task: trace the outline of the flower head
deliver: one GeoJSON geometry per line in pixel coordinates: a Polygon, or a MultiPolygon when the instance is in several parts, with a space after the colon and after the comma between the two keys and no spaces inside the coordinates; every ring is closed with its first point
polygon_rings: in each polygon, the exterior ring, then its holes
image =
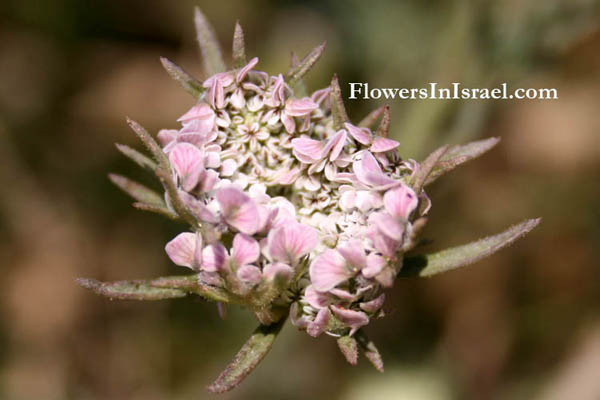
{"type": "MultiPolygon", "coordinates": [[[[290,71],[275,76],[256,69],[258,57],[246,62],[242,31],[238,25],[234,41],[234,68],[226,69],[210,26],[198,10],[195,15],[201,41],[208,78],[201,83],[167,60],[162,60],[167,70],[197,101],[177,119],[178,128],[159,130],[156,141],[140,124],[128,121],[154,157],[154,161],[132,149],[119,147],[128,157],[157,174],[165,191],[162,195],[125,178],[112,175],[112,181],[135,198],[137,207],[184,221],[189,227],[166,244],[165,251],[174,264],[194,270],[192,277],[171,277],[152,282],[95,286],[87,280],[83,284],[109,296],[118,293],[123,298],[166,298],[195,293],[219,302],[220,312],[228,301],[248,308],[267,329],[277,329],[287,313],[295,326],[315,337],[324,333],[338,338],[341,350],[350,362],[356,362],[357,338],[365,342],[361,328],[384,313],[385,289],[391,287],[405,262],[405,253],[417,245],[431,202],[423,188],[458,165],[491,149],[498,139],[481,140],[464,146],[442,147],[431,154],[423,163],[402,159],[397,152],[400,143],[387,137],[390,120],[387,106],[377,130],[348,121],[336,76],[329,87],[301,96],[294,89],[323,52],[324,45],[317,47],[299,62],[294,57],[290,71]]],[[[505,246],[534,227],[537,219],[511,228],[504,233],[461,248],[443,260],[432,257],[436,267],[419,272],[423,276],[472,262],[505,246]]],[[[244,357],[259,357],[243,365],[255,365],[269,346],[241,353],[241,363],[244,357]]],[[[372,343],[366,342],[369,357],[380,370],[382,363],[372,343]]],[[[379,111],[363,120],[369,123],[379,111]]]]}

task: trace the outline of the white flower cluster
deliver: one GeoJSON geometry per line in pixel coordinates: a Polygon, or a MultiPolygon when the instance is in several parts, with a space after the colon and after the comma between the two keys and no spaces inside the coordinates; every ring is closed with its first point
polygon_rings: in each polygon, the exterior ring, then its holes
{"type": "Polygon", "coordinates": [[[421,223],[430,206],[429,200],[423,191],[416,192],[408,183],[420,166],[414,161],[403,161],[397,154],[398,142],[346,121],[337,125],[333,114],[334,100],[330,87],[316,91],[309,97],[296,98],[282,75],[272,76],[254,69],[259,60],[255,58],[238,70],[215,74],[203,82],[205,91],[199,102],[179,119],[181,129],[160,131],[158,137],[172,169],[179,196],[198,222],[198,232],[183,232],[166,245],[166,251],[174,263],[199,271],[199,279],[226,290],[253,310],[262,322],[271,322],[275,308],[290,309],[290,318],[296,326],[315,336],[325,332],[335,336],[352,334],[380,314],[384,299],[382,289],[391,286],[402,264],[402,254],[414,245],[413,221],[421,223]]]}

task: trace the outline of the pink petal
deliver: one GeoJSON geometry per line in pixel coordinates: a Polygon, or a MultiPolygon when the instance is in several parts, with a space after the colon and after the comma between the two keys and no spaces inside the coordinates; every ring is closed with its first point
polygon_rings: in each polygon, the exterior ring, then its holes
{"type": "Polygon", "coordinates": [[[233,244],[232,255],[233,261],[235,265],[240,266],[253,263],[257,261],[259,257],[260,253],[260,248],[258,242],[249,236],[244,234],[239,233],[234,237],[233,244]]]}
{"type": "Polygon", "coordinates": [[[219,243],[216,243],[205,247],[202,252],[202,270],[210,272],[215,272],[223,269],[228,257],[227,251],[223,245],[219,243]]]}
{"type": "Polygon", "coordinates": [[[280,262],[268,264],[263,268],[263,275],[267,280],[271,281],[275,281],[288,282],[292,277],[294,272],[292,268],[288,265],[280,262]]]}
{"type": "Polygon", "coordinates": [[[198,190],[203,193],[210,191],[213,189],[219,180],[219,176],[217,172],[213,170],[204,170],[199,179],[200,180],[198,190]]]}
{"type": "Polygon", "coordinates": [[[325,292],[333,288],[339,284],[345,281],[354,275],[353,271],[346,267],[346,261],[338,251],[330,249],[328,249],[318,256],[311,264],[309,270],[310,277],[312,284],[316,291],[325,292]]]}
{"type": "Polygon", "coordinates": [[[355,207],[356,196],[357,192],[353,190],[348,190],[343,193],[340,198],[339,203],[341,209],[345,211],[349,211],[355,207]]]}
{"type": "Polygon", "coordinates": [[[236,171],[238,167],[237,162],[233,159],[227,159],[222,162],[221,167],[221,175],[227,177],[232,176],[235,171],[236,171]]]}
{"type": "Polygon", "coordinates": [[[305,116],[309,114],[313,111],[318,108],[318,104],[306,96],[305,98],[299,99],[288,99],[285,106],[285,111],[287,115],[294,117],[301,117],[305,116]]]}
{"type": "Polygon", "coordinates": [[[418,204],[418,199],[413,189],[406,185],[403,184],[395,188],[388,190],[384,195],[384,199],[383,199],[385,208],[392,216],[397,218],[408,219],[411,213],[414,211],[418,204]]]}
{"type": "Polygon", "coordinates": [[[330,161],[334,161],[338,158],[342,151],[346,143],[347,133],[343,130],[341,130],[336,133],[336,135],[330,139],[330,143],[327,144],[324,151],[324,156],[327,154],[329,146],[331,149],[331,153],[329,157],[330,161]],[[331,142],[331,147],[330,146],[331,142]]]}
{"type": "Polygon", "coordinates": [[[323,151],[324,147],[322,142],[304,137],[292,139],[292,145],[294,154],[298,160],[304,163],[313,163],[320,160],[323,155],[323,151]]]}
{"type": "Polygon", "coordinates": [[[258,206],[260,223],[259,222],[259,227],[258,231],[261,232],[269,231],[271,228],[276,217],[279,211],[277,208],[270,209],[264,206],[258,206]]]}
{"type": "Polygon", "coordinates": [[[400,242],[393,239],[382,233],[376,225],[371,225],[367,231],[367,236],[371,241],[376,250],[377,250],[385,256],[389,257],[393,257],[400,246],[400,242]]]}
{"type": "Polygon", "coordinates": [[[261,270],[257,267],[253,265],[244,265],[237,270],[236,275],[241,281],[249,285],[253,286],[261,282],[262,273],[261,270]]]}
{"type": "Polygon", "coordinates": [[[366,185],[375,186],[390,184],[396,182],[391,178],[390,178],[383,173],[377,161],[369,151],[362,151],[362,159],[353,163],[353,171],[360,182],[366,185]]]}
{"type": "Polygon", "coordinates": [[[232,84],[234,79],[232,75],[228,72],[223,72],[214,75],[206,80],[203,84],[204,87],[209,89],[206,97],[211,105],[216,108],[223,108],[225,103],[224,101],[225,97],[224,88],[232,84]]]}
{"type": "Polygon", "coordinates": [[[294,120],[292,116],[288,115],[286,112],[282,112],[284,113],[281,113],[281,120],[284,125],[285,128],[288,133],[293,134],[295,131],[296,125],[294,120]]]}
{"type": "Polygon", "coordinates": [[[384,268],[379,274],[375,276],[375,280],[379,283],[384,287],[387,288],[392,287],[396,277],[396,275],[395,271],[391,268],[384,268]]]}
{"type": "Polygon", "coordinates": [[[234,186],[230,186],[218,190],[216,194],[217,199],[221,207],[221,211],[224,219],[228,224],[243,233],[250,235],[254,234],[258,230],[260,222],[259,214],[256,204],[244,193],[239,189],[234,186]]]}
{"type": "Polygon", "coordinates": [[[312,308],[318,309],[327,308],[331,303],[331,297],[326,293],[319,292],[315,289],[313,285],[309,285],[305,290],[304,295],[304,299],[312,308]]]}
{"type": "Polygon", "coordinates": [[[202,202],[198,200],[193,196],[186,192],[182,190],[178,190],[178,194],[182,201],[199,220],[203,222],[214,223],[218,222],[218,219],[208,207],[202,202]]]}
{"type": "Polygon", "coordinates": [[[361,272],[363,276],[367,278],[371,278],[375,276],[380,273],[387,264],[384,258],[378,255],[374,254],[369,254],[367,257],[367,267],[363,268],[361,272]]]}
{"type": "Polygon", "coordinates": [[[330,89],[331,88],[327,87],[316,91],[311,95],[311,99],[315,102],[320,105],[321,103],[329,97],[330,93],[330,89]]]}
{"type": "Polygon", "coordinates": [[[289,313],[290,319],[293,325],[300,329],[304,329],[308,326],[309,322],[310,322],[306,316],[301,313],[298,306],[298,302],[294,302],[291,306],[290,308],[290,312],[289,313]]]}
{"type": "Polygon", "coordinates": [[[317,337],[326,330],[326,329],[331,317],[331,312],[326,308],[322,308],[317,314],[314,320],[308,324],[306,331],[309,335],[313,337],[317,337]]]}
{"type": "Polygon", "coordinates": [[[382,137],[376,137],[371,146],[369,150],[374,153],[387,152],[395,149],[401,144],[394,140],[388,138],[382,137]]]}
{"type": "Polygon", "coordinates": [[[345,123],[344,125],[348,132],[355,140],[364,145],[368,145],[372,143],[373,137],[371,131],[367,128],[361,128],[353,125],[349,123],[345,123]]]}
{"type": "MultiPolygon", "coordinates": [[[[292,183],[297,179],[300,174],[301,170],[298,166],[297,166],[289,170],[283,170],[277,181],[277,183],[278,183],[282,185],[288,185],[292,183]]],[[[306,163],[310,163],[310,161],[304,160],[306,161],[301,161],[306,163]]]]}
{"type": "Polygon", "coordinates": [[[210,77],[206,80],[203,83],[203,87],[207,88],[211,87],[214,82],[218,82],[222,86],[226,87],[232,84],[234,80],[233,75],[229,72],[220,72],[210,77]]]}
{"type": "Polygon", "coordinates": [[[276,79],[273,85],[272,94],[271,98],[267,100],[269,100],[271,107],[275,107],[279,106],[284,103],[285,99],[285,82],[282,75],[280,73],[276,79]]]}
{"type": "Polygon", "coordinates": [[[293,266],[296,265],[300,258],[311,251],[316,246],[318,238],[316,230],[311,227],[297,223],[293,223],[281,227],[271,231],[268,236],[268,251],[273,260],[285,262],[293,266]]]}
{"type": "Polygon", "coordinates": [[[392,239],[400,242],[403,240],[406,229],[406,222],[392,217],[389,215],[384,213],[376,217],[374,221],[378,228],[383,234],[392,239]]]}
{"type": "Polygon", "coordinates": [[[242,82],[248,73],[250,71],[256,66],[259,60],[258,57],[253,57],[245,66],[241,68],[237,74],[236,79],[237,83],[242,82]]]}
{"type": "Polygon", "coordinates": [[[199,103],[194,106],[178,119],[177,121],[182,122],[186,122],[194,120],[209,120],[215,116],[214,112],[207,104],[203,103],[199,103]]]}
{"type": "Polygon", "coordinates": [[[195,264],[195,258],[196,240],[197,242],[196,234],[188,232],[185,232],[178,235],[166,244],[165,249],[167,254],[174,264],[191,268],[193,268],[195,264]]]}
{"type": "Polygon", "coordinates": [[[367,260],[364,248],[362,241],[358,240],[351,240],[343,246],[338,247],[337,250],[345,259],[349,265],[356,269],[360,270],[367,265],[367,260]]]}
{"type": "Polygon", "coordinates": [[[369,318],[364,312],[351,310],[337,306],[331,306],[330,308],[338,319],[347,326],[351,328],[350,336],[352,336],[359,328],[368,324],[369,322],[369,318]]]}
{"type": "Polygon", "coordinates": [[[238,87],[230,97],[230,103],[234,108],[239,109],[243,108],[246,103],[246,101],[244,97],[244,93],[242,89],[238,87]]]}
{"type": "Polygon", "coordinates": [[[355,205],[357,208],[363,212],[365,212],[373,208],[379,208],[382,204],[382,200],[380,195],[376,192],[365,190],[361,190],[356,192],[356,196],[355,205]]]}
{"type": "Polygon", "coordinates": [[[358,294],[353,294],[346,290],[335,288],[330,290],[328,293],[329,293],[342,300],[351,302],[356,300],[359,296],[358,294]]]}
{"type": "Polygon", "coordinates": [[[181,185],[184,190],[189,191],[193,189],[198,183],[200,175],[204,169],[203,164],[203,156],[202,151],[195,146],[188,143],[180,143],[173,148],[169,155],[169,160],[180,180],[181,185]]]}
{"type": "Polygon", "coordinates": [[[383,306],[385,299],[385,294],[381,294],[381,295],[374,299],[370,301],[361,303],[360,306],[361,309],[369,313],[372,313],[377,311],[383,306]]]}
{"type": "Polygon", "coordinates": [[[157,137],[158,140],[161,146],[164,147],[170,143],[174,140],[175,140],[178,134],[178,131],[173,129],[163,129],[158,132],[157,137]]]}

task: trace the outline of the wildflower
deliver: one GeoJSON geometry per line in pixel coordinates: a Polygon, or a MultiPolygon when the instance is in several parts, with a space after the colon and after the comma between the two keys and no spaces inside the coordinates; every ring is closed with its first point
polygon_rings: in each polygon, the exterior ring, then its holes
{"type": "Polygon", "coordinates": [[[208,78],[201,83],[164,58],[165,69],[196,99],[196,104],[178,118],[179,128],[159,130],[157,140],[133,120],[128,122],[151,153],[153,159],[125,146],[118,146],[124,154],[159,177],[165,192],[160,194],[122,176],[111,175],[111,180],[136,200],[135,207],[184,221],[189,227],[167,243],[164,250],[173,263],[194,270],[191,275],[140,282],[101,283],[91,280],[80,280],[81,285],[113,298],[160,299],[196,294],[218,303],[221,315],[225,303],[237,304],[251,311],[262,325],[227,369],[209,389],[223,392],[238,384],[263,357],[288,315],[293,325],[314,337],[324,334],[338,338],[339,347],[349,362],[356,363],[358,344],[377,369],[382,370],[382,361],[374,344],[366,339],[362,328],[383,314],[386,288],[391,287],[398,275],[427,276],[474,262],[506,246],[533,228],[540,220],[530,220],[514,226],[503,233],[433,255],[418,255],[408,252],[415,247],[432,203],[423,188],[445,173],[492,148],[499,141],[494,138],[436,150],[422,162],[401,159],[397,152],[400,143],[387,137],[390,120],[387,107],[375,134],[370,127],[355,125],[347,118],[336,76],[330,86],[306,95],[296,95],[297,84],[323,53],[324,45],[317,47],[285,74],[272,75],[255,69],[259,58],[245,59],[242,29],[237,25],[234,41],[234,68],[226,70],[213,31],[198,9],[195,16],[208,78]]]}

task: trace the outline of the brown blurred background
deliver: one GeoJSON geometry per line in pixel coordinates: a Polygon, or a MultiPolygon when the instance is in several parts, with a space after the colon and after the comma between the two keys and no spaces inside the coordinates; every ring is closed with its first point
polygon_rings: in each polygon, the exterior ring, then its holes
{"type": "MultiPolygon", "coordinates": [[[[408,1],[402,2],[236,0],[198,3],[216,27],[222,43],[228,49],[236,18],[245,28],[249,54],[260,56],[260,68],[275,73],[287,69],[290,49],[302,54],[325,39],[329,49],[307,81],[313,90],[325,86],[336,71],[347,97],[347,82],[368,82],[373,87],[420,87],[430,82],[459,82],[472,87],[491,87],[505,81],[512,87],[557,87],[559,101],[399,101],[392,102],[393,136],[402,142],[401,155],[416,158],[446,142],[454,144],[486,136],[502,136],[502,143],[488,155],[454,172],[429,190],[434,204],[426,236],[435,239],[433,249],[454,245],[500,230],[527,217],[544,217],[543,224],[514,246],[473,267],[428,280],[403,280],[389,293],[386,317],[371,324],[367,332],[376,340],[386,363],[386,374],[376,373],[364,359],[357,368],[346,365],[331,338],[312,339],[288,325],[265,361],[241,387],[221,399],[536,399],[600,399],[600,27],[600,5],[596,0],[408,1]]],[[[123,120],[127,114],[153,130],[176,126],[175,121],[194,101],[163,72],[157,57],[165,55],[202,78],[191,14],[196,1],[164,1],[3,0],[0,5],[0,252],[3,276],[0,282],[0,398],[9,400],[48,399],[215,399],[203,389],[235,353],[256,324],[248,314],[233,308],[227,320],[220,321],[214,306],[192,298],[158,303],[110,302],[75,286],[74,277],[85,276],[106,280],[144,278],[185,272],[168,261],[162,246],[182,227],[130,207],[128,198],[109,184],[105,173],[112,171],[152,182],[116,152],[113,141],[138,146],[123,120]]],[[[381,102],[348,100],[347,106],[355,122],[381,102]]]]}

